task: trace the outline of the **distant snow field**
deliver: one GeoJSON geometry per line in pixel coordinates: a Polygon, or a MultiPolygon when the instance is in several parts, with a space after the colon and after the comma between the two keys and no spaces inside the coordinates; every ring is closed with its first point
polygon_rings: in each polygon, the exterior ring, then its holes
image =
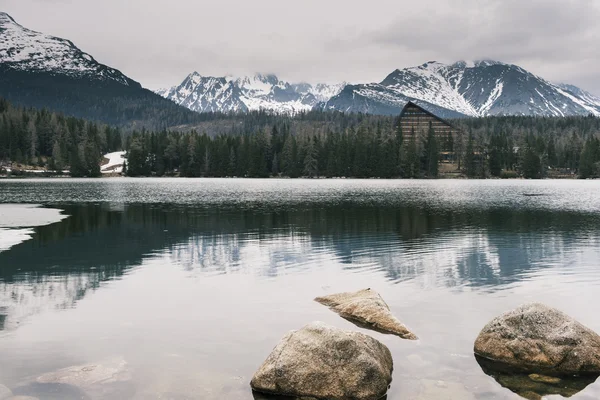
{"type": "Polygon", "coordinates": [[[110,153],[103,155],[104,159],[109,159],[108,163],[101,166],[101,172],[106,174],[111,173],[122,173],[123,169],[123,165],[125,161],[125,151],[119,151],[117,152],[110,153]]]}

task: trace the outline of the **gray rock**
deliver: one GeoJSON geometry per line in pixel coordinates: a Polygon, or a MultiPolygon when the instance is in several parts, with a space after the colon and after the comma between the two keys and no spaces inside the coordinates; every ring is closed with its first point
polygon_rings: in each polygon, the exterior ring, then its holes
{"type": "Polygon", "coordinates": [[[494,319],[484,327],[475,342],[474,351],[477,356],[496,362],[500,362],[520,371],[548,375],[600,374],[600,336],[562,312],[538,303],[521,306],[494,319]]]}
{"type": "Polygon", "coordinates": [[[314,322],[297,331],[293,331],[285,335],[255,374],[251,382],[251,387],[256,391],[269,394],[332,400],[375,400],[385,395],[392,379],[393,361],[389,349],[377,340],[361,333],[344,331],[319,322],[314,322]]]}
{"type": "MultiPolygon", "coordinates": [[[[122,357],[114,357],[97,362],[83,365],[72,366],[42,375],[37,378],[35,383],[39,385],[64,385],[64,388],[70,387],[80,390],[91,398],[96,399],[130,398],[135,392],[135,387],[131,381],[132,375],[129,369],[128,364],[122,357]]],[[[21,393],[29,395],[31,393],[21,393]]]]}
{"type": "Polygon", "coordinates": [[[7,387],[1,384],[0,385],[0,400],[5,400],[13,396],[13,394],[11,390],[7,387]]]}
{"type": "Polygon", "coordinates": [[[66,384],[85,389],[98,384],[129,381],[131,378],[127,362],[118,356],[117,358],[108,359],[98,363],[88,364],[69,367],[45,374],[37,378],[35,382],[42,383],[59,383],[66,384]]]}
{"type": "Polygon", "coordinates": [[[356,292],[346,292],[322,297],[318,297],[314,300],[329,307],[334,311],[344,318],[358,324],[357,325],[385,333],[389,333],[397,335],[405,339],[416,340],[417,336],[408,330],[391,312],[389,307],[378,293],[370,288],[356,292]]]}

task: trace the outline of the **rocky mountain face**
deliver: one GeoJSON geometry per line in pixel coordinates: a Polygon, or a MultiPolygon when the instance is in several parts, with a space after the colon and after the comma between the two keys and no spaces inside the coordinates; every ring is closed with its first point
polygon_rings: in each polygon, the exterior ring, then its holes
{"type": "Polygon", "coordinates": [[[277,76],[257,74],[253,76],[235,77],[230,76],[218,77],[201,76],[198,72],[194,72],[185,78],[181,84],[168,89],[163,89],[156,92],[166,98],[193,111],[202,112],[244,112],[264,109],[280,113],[294,113],[311,110],[316,104],[327,100],[338,93],[342,88],[344,84],[334,85],[323,84],[313,85],[307,83],[293,84],[280,80],[277,76]]]}
{"type": "Polygon", "coordinates": [[[600,99],[576,87],[569,85],[553,84],[517,66],[494,61],[485,60],[469,63],[463,61],[448,65],[432,61],[419,66],[394,71],[379,83],[346,86],[339,94],[317,106],[323,109],[338,110],[348,112],[368,112],[378,114],[397,114],[409,99],[432,111],[448,117],[457,113],[467,116],[512,115],[560,116],[573,115],[600,115],[600,99]]]}
{"type": "Polygon", "coordinates": [[[29,107],[44,108],[70,115],[122,126],[130,126],[154,128],[165,127],[193,122],[198,119],[198,115],[183,107],[178,106],[148,90],[116,69],[98,62],[89,54],[81,50],[70,41],[28,29],[20,25],[8,14],[0,12],[0,95],[15,104],[29,107]]]}

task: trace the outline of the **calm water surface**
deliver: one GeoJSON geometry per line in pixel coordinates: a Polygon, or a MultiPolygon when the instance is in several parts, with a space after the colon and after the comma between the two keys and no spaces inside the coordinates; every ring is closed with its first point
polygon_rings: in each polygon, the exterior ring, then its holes
{"type": "MultiPolygon", "coordinates": [[[[519,399],[482,371],[471,351],[478,332],[493,317],[525,302],[540,301],[561,309],[600,333],[600,181],[451,181],[144,179],[58,180],[0,181],[0,309],[0,382],[18,393],[32,391],[41,399],[61,398],[48,387],[32,385],[38,375],[73,365],[99,362],[110,357],[127,360],[132,380],[118,397],[125,399],[253,399],[248,385],[253,373],[285,333],[317,319],[344,329],[361,330],[312,300],[316,296],[371,287],[380,292],[395,314],[421,338],[415,342],[364,330],[386,344],[393,353],[395,368],[388,400],[479,399],[519,399]]],[[[600,399],[599,381],[571,398],[600,399]]],[[[115,398],[115,393],[94,398],[115,398]]]]}

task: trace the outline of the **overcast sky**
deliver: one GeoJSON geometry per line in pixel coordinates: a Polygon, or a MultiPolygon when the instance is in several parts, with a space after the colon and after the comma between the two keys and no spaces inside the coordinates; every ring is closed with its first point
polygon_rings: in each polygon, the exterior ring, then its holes
{"type": "Polygon", "coordinates": [[[355,83],[380,81],[394,69],[418,65],[430,60],[446,62],[487,58],[517,64],[549,80],[571,83],[600,95],[600,0],[368,0],[44,0],[0,0],[0,11],[6,11],[18,22],[28,28],[68,39],[103,63],[116,68],[149,88],[167,87],[180,83],[186,75],[195,70],[204,75],[274,73],[285,80],[332,83],[346,81],[355,83]]]}

